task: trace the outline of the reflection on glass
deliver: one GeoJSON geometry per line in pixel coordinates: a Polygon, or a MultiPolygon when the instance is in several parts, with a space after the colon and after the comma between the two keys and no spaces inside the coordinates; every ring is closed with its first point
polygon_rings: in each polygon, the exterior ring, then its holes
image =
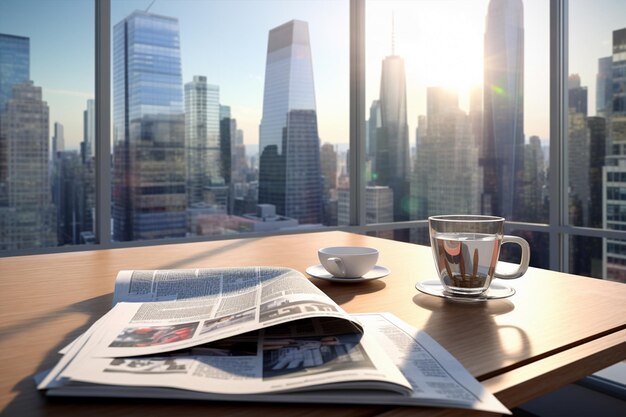
{"type": "Polygon", "coordinates": [[[93,80],[93,3],[43,2],[8,0],[0,3],[0,104],[0,250],[16,250],[65,245],[94,243],[95,187],[93,141],[94,113],[93,80]],[[51,29],[45,22],[67,20],[67,25],[51,29]],[[52,52],[64,50],[63,58],[52,52]]]}

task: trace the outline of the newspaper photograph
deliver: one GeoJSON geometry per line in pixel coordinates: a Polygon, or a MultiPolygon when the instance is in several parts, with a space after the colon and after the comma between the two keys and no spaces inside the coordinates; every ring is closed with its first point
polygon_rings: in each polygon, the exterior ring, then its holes
{"type": "MultiPolygon", "coordinates": [[[[101,340],[97,330],[89,340],[75,355],[69,364],[58,374],[58,378],[79,382],[136,387],[148,386],[181,389],[217,394],[253,394],[275,392],[288,392],[305,388],[322,389],[330,384],[348,383],[384,386],[391,391],[407,394],[411,385],[370,336],[355,333],[330,336],[297,336],[286,338],[277,338],[267,334],[262,330],[182,350],[151,356],[111,358],[94,357],[93,353],[101,340]]],[[[308,334],[308,329],[303,329],[303,334],[308,334]]]]}

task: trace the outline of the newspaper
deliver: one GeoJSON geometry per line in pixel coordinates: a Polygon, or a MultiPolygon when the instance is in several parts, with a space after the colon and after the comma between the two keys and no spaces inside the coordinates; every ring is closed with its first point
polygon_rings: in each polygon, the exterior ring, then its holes
{"type": "Polygon", "coordinates": [[[349,315],[298,272],[287,268],[259,267],[165,271],[122,271],[117,276],[113,308],[87,331],[63,350],[64,356],[38,386],[51,395],[129,397],[256,401],[309,402],[416,405],[463,408],[510,414],[506,408],[463,368],[461,364],[424,332],[416,330],[389,313],[349,315]]]}

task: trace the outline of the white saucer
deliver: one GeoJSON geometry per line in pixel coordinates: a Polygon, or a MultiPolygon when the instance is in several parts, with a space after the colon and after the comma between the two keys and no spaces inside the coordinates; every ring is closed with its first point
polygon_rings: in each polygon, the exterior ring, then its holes
{"type": "Polygon", "coordinates": [[[507,285],[493,281],[486,292],[478,296],[461,296],[453,295],[445,291],[441,282],[437,279],[432,279],[419,282],[415,285],[416,289],[423,293],[456,301],[467,302],[480,302],[495,299],[500,299],[509,297],[515,294],[515,290],[507,285]]]}
{"type": "Polygon", "coordinates": [[[390,273],[389,269],[385,267],[376,265],[373,269],[368,272],[361,277],[351,278],[335,277],[325,270],[321,264],[311,266],[306,269],[306,273],[315,278],[323,279],[328,281],[344,283],[354,283],[378,279],[385,277],[390,273]]]}

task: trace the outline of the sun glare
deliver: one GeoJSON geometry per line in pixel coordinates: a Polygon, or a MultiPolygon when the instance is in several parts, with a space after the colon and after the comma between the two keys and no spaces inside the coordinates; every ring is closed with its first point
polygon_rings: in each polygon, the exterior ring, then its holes
{"type": "MultiPolygon", "coordinates": [[[[407,95],[410,107],[413,100],[417,101],[418,113],[423,114],[425,102],[426,88],[433,86],[440,86],[456,90],[461,98],[461,107],[465,107],[463,102],[471,89],[482,84],[483,76],[483,50],[484,24],[487,7],[486,1],[450,1],[388,2],[370,1],[368,5],[368,68],[372,68],[368,77],[380,77],[380,60],[392,53],[392,43],[395,54],[404,58],[407,82],[407,95]]],[[[376,78],[369,78],[373,82],[378,82],[376,78]]]]}

